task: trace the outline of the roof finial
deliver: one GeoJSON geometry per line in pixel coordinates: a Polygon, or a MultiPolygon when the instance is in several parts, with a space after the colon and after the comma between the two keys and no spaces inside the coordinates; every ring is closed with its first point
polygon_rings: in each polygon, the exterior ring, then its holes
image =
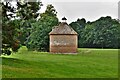
{"type": "Polygon", "coordinates": [[[62,19],[65,23],[67,19],[64,17],[62,19]]]}

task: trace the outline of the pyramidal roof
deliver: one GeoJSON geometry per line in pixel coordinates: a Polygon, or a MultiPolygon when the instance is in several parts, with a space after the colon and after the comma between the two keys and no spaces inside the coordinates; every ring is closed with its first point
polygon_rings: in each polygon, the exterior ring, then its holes
{"type": "Polygon", "coordinates": [[[76,32],[72,29],[73,28],[69,26],[66,22],[64,22],[60,23],[57,27],[56,25],[49,34],[51,35],[52,34],[77,34],[77,32],[76,32]]]}

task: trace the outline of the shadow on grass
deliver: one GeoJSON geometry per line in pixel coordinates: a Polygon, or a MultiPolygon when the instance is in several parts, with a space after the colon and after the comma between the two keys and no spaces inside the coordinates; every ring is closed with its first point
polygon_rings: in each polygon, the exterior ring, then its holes
{"type": "Polygon", "coordinates": [[[7,61],[12,62],[19,62],[24,61],[19,59],[14,58],[10,58],[2,57],[2,63],[6,61],[9,62],[7,61]]]}
{"type": "Polygon", "coordinates": [[[13,66],[18,67],[22,67],[26,65],[29,65],[31,63],[27,61],[14,58],[10,58],[2,57],[2,65],[10,66],[13,67],[11,66],[15,67],[13,66]]]}

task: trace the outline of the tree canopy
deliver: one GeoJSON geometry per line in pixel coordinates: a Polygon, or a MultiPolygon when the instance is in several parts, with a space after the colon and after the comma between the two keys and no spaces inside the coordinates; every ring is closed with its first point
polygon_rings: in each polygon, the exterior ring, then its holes
{"type": "Polygon", "coordinates": [[[17,2],[17,17],[20,18],[21,22],[20,20],[19,26],[20,30],[19,31],[20,34],[18,38],[20,41],[21,45],[25,45],[25,41],[26,41],[28,36],[29,36],[31,32],[32,26],[31,24],[35,22],[39,16],[40,13],[38,13],[42,5],[42,2],[28,2],[20,3],[22,2],[17,2]]]}
{"type": "Polygon", "coordinates": [[[57,13],[55,9],[52,5],[48,5],[46,11],[44,13],[40,14],[40,19],[36,22],[32,24],[34,26],[32,30],[33,30],[26,42],[27,48],[30,50],[45,51],[49,51],[49,32],[53,29],[51,28],[58,24],[58,22],[57,13]]]}
{"type": "Polygon", "coordinates": [[[116,48],[120,47],[119,45],[120,33],[120,23],[115,19],[113,19],[109,16],[105,16],[107,17],[102,17],[97,20],[93,22],[87,22],[87,24],[85,19],[79,19],[75,22],[70,23],[70,24],[75,30],[79,35],[78,36],[79,40],[78,38],[78,46],[81,47],[85,47],[100,48],[116,48]]]}
{"type": "Polygon", "coordinates": [[[2,54],[6,54],[10,55],[11,53],[11,51],[17,51],[20,47],[21,43],[25,43],[24,42],[29,35],[28,33],[30,33],[30,30],[29,31],[28,28],[30,29],[31,26],[31,23],[29,22],[33,21],[34,18],[36,21],[36,18],[38,15],[37,11],[41,8],[39,7],[42,6],[41,2],[27,2],[23,3],[19,2],[15,3],[17,4],[17,7],[12,6],[12,2],[3,2],[1,3],[2,7],[2,47],[1,51],[2,49],[2,54]]]}
{"type": "Polygon", "coordinates": [[[12,5],[11,7],[11,3],[9,2],[2,3],[4,2],[2,2],[1,6],[2,4],[2,53],[5,54],[10,55],[11,53],[10,47],[13,51],[18,51],[16,50],[20,47],[19,42],[16,37],[17,36],[16,31],[17,33],[17,22],[16,24],[17,20],[11,20],[11,18],[14,18],[15,9],[12,5]],[[10,12],[10,14],[7,14],[7,12],[10,12]]]}

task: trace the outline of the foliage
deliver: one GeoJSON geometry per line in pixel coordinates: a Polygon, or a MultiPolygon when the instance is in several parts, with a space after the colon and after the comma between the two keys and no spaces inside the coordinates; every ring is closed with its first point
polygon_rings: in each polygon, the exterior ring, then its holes
{"type": "Polygon", "coordinates": [[[16,6],[17,4],[16,8],[15,6],[12,6],[12,2],[2,2],[2,28],[3,26],[2,30],[3,29],[2,33],[3,31],[2,36],[3,40],[2,41],[2,52],[3,54],[7,54],[10,55],[11,53],[11,51],[17,51],[19,48],[21,43],[23,46],[26,39],[30,34],[32,26],[31,27],[31,23],[35,22],[37,17],[39,16],[39,13],[38,12],[40,8],[42,5],[42,3],[40,2],[23,2],[25,3],[20,2],[16,2],[16,6]]]}
{"type": "Polygon", "coordinates": [[[112,48],[118,48],[119,44],[118,45],[118,40],[120,36],[119,34],[120,30],[120,25],[118,21],[114,19],[110,19],[112,18],[108,16],[106,17],[102,17],[94,23],[93,24],[95,27],[93,33],[94,31],[94,35],[93,39],[94,37],[93,44],[98,45],[100,46],[98,47],[112,48]]]}
{"type": "Polygon", "coordinates": [[[42,2],[38,2],[34,1],[36,2],[27,2],[21,3],[23,2],[17,2],[17,11],[18,9],[17,13],[17,17],[19,17],[21,21],[19,24],[20,26],[20,34],[21,34],[18,38],[23,46],[24,44],[25,46],[25,41],[26,41],[31,32],[32,26],[31,24],[35,22],[37,19],[39,15],[38,11],[39,11],[42,5],[42,2]]]}
{"type": "Polygon", "coordinates": [[[83,42],[84,41],[83,37],[84,39],[83,34],[84,36],[83,31],[86,25],[86,21],[83,17],[82,19],[79,19],[75,22],[70,23],[69,25],[78,33],[78,47],[82,47],[83,46],[83,42]]]}
{"type": "Polygon", "coordinates": [[[3,3],[2,1],[2,54],[5,54],[10,55],[11,54],[11,50],[9,49],[12,49],[12,51],[17,51],[19,48],[20,47],[19,40],[18,41],[16,37],[17,35],[18,23],[17,25],[18,20],[12,20],[10,19],[15,17],[14,16],[13,14],[15,13],[15,8],[11,6],[11,4],[12,3],[8,2],[3,3]],[[8,15],[7,12],[10,12],[8,15]]]}
{"type": "MultiPolygon", "coordinates": [[[[78,38],[78,47],[90,47],[105,48],[118,48],[118,47],[120,48],[119,44],[120,42],[120,24],[117,20],[113,19],[109,16],[105,17],[102,17],[99,19],[93,22],[87,22],[86,24],[84,19],[83,23],[84,21],[84,25],[79,23],[78,20],[75,22],[73,22],[70,24],[79,35],[78,38]],[[82,26],[84,27],[81,27],[82,26]]],[[[82,21],[81,19],[80,21],[82,21]]]]}
{"type": "Polygon", "coordinates": [[[38,12],[42,5],[42,2],[28,2],[20,3],[22,2],[17,2],[17,8],[18,12],[17,10],[17,16],[21,18],[19,19],[27,20],[31,19],[36,18],[40,15],[39,14],[38,12]]]}
{"type": "Polygon", "coordinates": [[[49,50],[49,33],[52,29],[52,27],[58,24],[58,19],[56,15],[56,11],[52,5],[48,5],[46,11],[40,15],[41,18],[36,22],[31,25],[35,26],[32,28],[32,32],[29,37],[27,41],[26,42],[27,45],[26,45],[29,50],[45,51],[47,51],[49,50]]]}

